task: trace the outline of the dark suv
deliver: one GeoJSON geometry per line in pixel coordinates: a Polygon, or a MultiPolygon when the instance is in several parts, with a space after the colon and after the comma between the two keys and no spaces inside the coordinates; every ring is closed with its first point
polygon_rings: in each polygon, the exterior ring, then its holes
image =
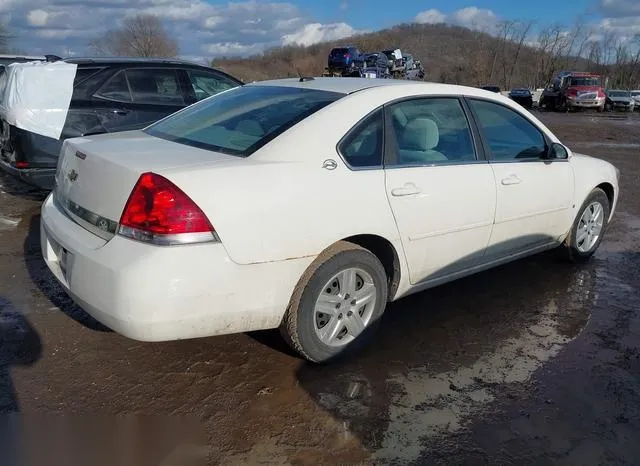
{"type": "Polygon", "coordinates": [[[64,61],[77,64],[73,93],[66,120],[60,138],[54,139],[14,127],[0,119],[0,166],[30,184],[45,189],[52,189],[58,156],[64,139],[86,135],[140,129],[199,100],[243,84],[240,80],[222,72],[208,67],[177,60],[142,59],[92,58],[88,59],[65,59],[64,61]]]}
{"type": "Polygon", "coordinates": [[[346,73],[354,71],[355,62],[360,59],[361,53],[355,46],[344,46],[342,47],[336,47],[331,50],[328,57],[328,68],[330,72],[339,72],[346,73]]]}

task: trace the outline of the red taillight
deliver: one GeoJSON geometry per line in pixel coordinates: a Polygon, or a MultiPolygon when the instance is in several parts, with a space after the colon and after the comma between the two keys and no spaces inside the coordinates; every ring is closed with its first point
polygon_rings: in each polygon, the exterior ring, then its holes
{"type": "Polygon", "coordinates": [[[569,90],[568,88],[567,94],[569,95],[576,96],[578,92],[577,89],[574,89],[570,88],[569,90]]]}
{"type": "Polygon", "coordinates": [[[213,241],[217,239],[214,229],[201,209],[180,189],[164,177],[153,173],[144,173],[139,178],[126,204],[120,220],[119,234],[138,240],[158,244],[181,244],[199,242],[213,241]]]}
{"type": "Polygon", "coordinates": [[[603,90],[598,90],[598,98],[604,98],[606,96],[603,90]]]}
{"type": "Polygon", "coordinates": [[[14,164],[16,168],[23,169],[28,168],[29,166],[29,162],[23,161],[16,161],[14,164]]]}

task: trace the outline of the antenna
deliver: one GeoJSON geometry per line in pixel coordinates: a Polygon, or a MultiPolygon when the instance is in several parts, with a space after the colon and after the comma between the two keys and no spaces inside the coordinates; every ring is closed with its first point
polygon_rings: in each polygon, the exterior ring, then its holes
{"type": "Polygon", "coordinates": [[[312,77],[306,77],[302,75],[302,74],[297,67],[298,66],[294,66],[295,69],[299,77],[299,82],[302,82],[311,81],[315,79],[312,77]]]}

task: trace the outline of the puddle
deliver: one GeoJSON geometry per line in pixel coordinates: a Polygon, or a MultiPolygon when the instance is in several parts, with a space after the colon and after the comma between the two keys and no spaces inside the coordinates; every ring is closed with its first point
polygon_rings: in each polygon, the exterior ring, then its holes
{"type": "Polygon", "coordinates": [[[0,231],[5,230],[11,230],[15,229],[18,225],[20,220],[11,218],[10,217],[0,216],[0,231]]]}
{"type": "Polygon", "coordinates": [[[576,325],[563,324],[557,301],[552,299],[535,322],[523,329],[520,334],[504,342],[492,353],[482,357],[470,366],[433,375],[427,369],[415,370],[407,374],[395,374],[387,382],[402,388],[392,398],[389,411],[389,422],[381,447],[374,456],[383,461],[395,461],[410,462],[418,459],[423,448],[423,441],[436,436],[454,433],[463,427],[466,421],[486,408],[494,399],[493,391],[500,389],[500,385],[526,382],[545,362],[556,356],[565,345],[580,334],[588,322],[588,313],[586,309],[576,325]],[[573,327],[568,336],[563,330],[573,327]]]}
{"type": "Polygon", "coordinates": [[[466,283],[460,290],[460,300],[444,290],[442,296],[434,289],[425,301],[444,310],[440,315],[396,322],[400,326],[413,324],[411,328],[398,329],[391,342],[371,353],[381,355],[382,360],[360,360],[339,373],[319,374],[305,382],[317,403],[336,418],[345,422],[377,464],[407,464],[417,461],[427,445],[440,441],[464,428],[477,417],[489,411],[498,394],[509,385],[526,384],[537,370],[555,357],[584,330],[590,320],[590,311],[598,297],[594,290],[597,273],[594,267],[562,268],[552,261],[541,260],[522,267],[507,268],[466,283]],[[487,283],[501,283],[485,295],[479,295],[475,287],[486,290],[487,283]],[[518,280],[508,282],[514,271],[519,274],[518,280]],[[468,307],[459,307],[466,302],[468,307]]]}

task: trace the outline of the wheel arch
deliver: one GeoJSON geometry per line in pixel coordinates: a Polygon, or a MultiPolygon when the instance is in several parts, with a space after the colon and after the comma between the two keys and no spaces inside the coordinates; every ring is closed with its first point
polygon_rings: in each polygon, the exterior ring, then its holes
{"type": "Polygon", "coordinates": [[[608,182],[604,182],[595,187],[604,191],[608,199],[610,207],[610,210],[613,210],[613,208],[615,200],[615,189],[613,185],[608,182]]]}
{"type": "Polygon", "coordinates": [[[379,259],[384,268],[388,278],[388,300],[391,301],[394,297],[399,287],[401,275],[401,267],[398,252],[391,242],[385,238],[381,236],[373,234],[358,234],[341,240],[355,244],[369,251],[379,259]]]}

